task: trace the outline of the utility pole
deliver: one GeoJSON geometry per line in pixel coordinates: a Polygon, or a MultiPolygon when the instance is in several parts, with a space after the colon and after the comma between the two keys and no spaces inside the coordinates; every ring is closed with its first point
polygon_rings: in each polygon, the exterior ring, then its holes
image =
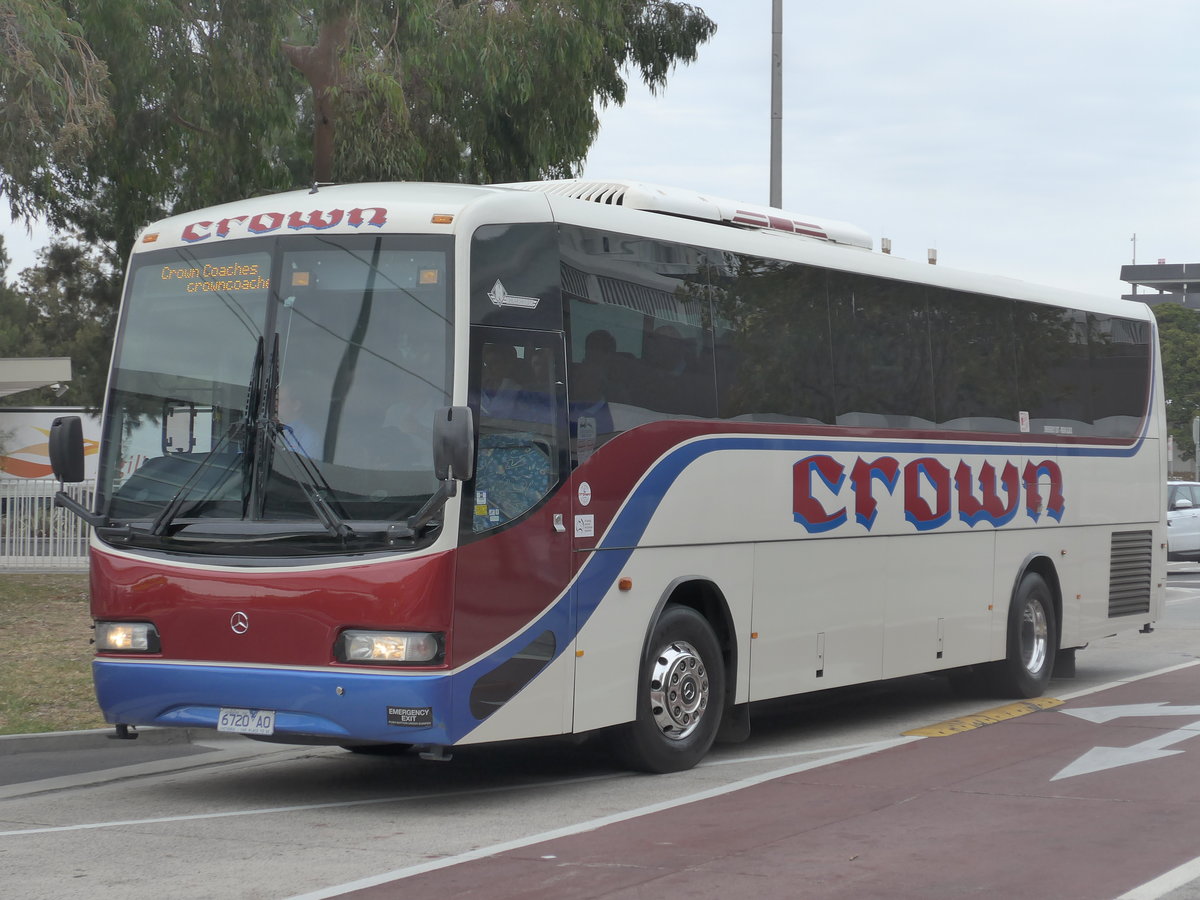
{"type": "Polygon", "coordinates": [[[772,63],[770,157],[770,207],[781,208],[782,204],[782,17],[783,0],[773,0],[772,27],[772,63]]]}

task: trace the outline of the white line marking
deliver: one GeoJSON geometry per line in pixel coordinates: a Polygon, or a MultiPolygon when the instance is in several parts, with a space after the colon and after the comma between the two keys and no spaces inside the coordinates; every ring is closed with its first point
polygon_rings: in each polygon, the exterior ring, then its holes
{"type": "Polygon", "coordinates": [[[699,764],[696,768],[700,768],[766,761],[812,755],[842,753],[867,747],[875,746],[878,742],[865,742],[857,744],[797,751],[792,751],[754,756],[734,757],[728,759],[714,760],[707,760],[699,764]]]}
{"type": "Polygon", "coordinates": [[[7,837],[91,830],[119,827],[272,814],[395,803],[408,803],[424,800],[500,793],[544,787],[555,787],[599,781],[625,776],[624,772],[530,784],[510,785],[462,791],[448,791],[431,794],[406,795],[369,799],[262,808],[140,819],[102,822],[1,831],[0,837],[7,837]]]}
{"type": "MultiPolygon", "coordinates": [[[[335,801],[326,803],[259,808],[186,815],[102,822],[0,831],[0,837],[11,837],[37,834],[58,833],[143,825],[298,812],[313,810],[408,802],[424,799],[457,798],[519,790],[580,784],[629,776],[625,771],[596,776],[590,776],[530,784],[512,785],[462,791],[447,791],[435,794],[396,796],[348,801],[335,801]]],[[[795,751],[783,753],[705,762],[700,766],[717,766],[823,754],[837,754],[875,746],[875,742],[848,746],[795,751]]]]}
{"type": "Polygon", "coordinates": [[[1051,777],[1051,781],[1102,771],[1123,766],[1180,754],[1185,751],[1165,749],[1173,745],[1200,735],[1200,721],[1180,729],[1153,737],[1129,747],[1095,746],[1051,777]]]}
{"type": "Polygon", "coordinates": [[[1150,881],[1138,886],[1119,896],[1116,900],[1158,900],[1174,890],[1187,884],[1200,877],[1200,856],[1165,873],[1150,881]]]}
{"type": "MultiPolygon", "coordinates": [[[[540,787],[554,787],[629,776],[624,771],[597,776],[591,776],[540,783],[446,792],[428,795],[410,795],[315,804],[259,808],[177,816],[66,825],[4,831],[0,832],[0,837],[91,830],[127,826],[285,813],[324,809],[407,802],[417,799],[459,798],[476,794],[486,794],[540,787]]],[[[875,742],[859,744],[793,751],[702,762],[698,767],[721,766],[826,754],[836,754],[875,746],[875,742]]],[[[244,760],[209,762],[208,765],[227,765],[244,760]]],[[[166,769],[167,775],[179,770],[177,766],[166,769]]],[[[169,760],[163,762],[177,764],[179,760],[169,760]]]]}
{"type": "Polygon", "coordinates": [[[1103,724],[1120,718],[1131,717],[1164,717],[1177,716],[1192,717],[1200,714],[1200,706],[1172,706],[1166,701],[1060,710],[1061,713],[1097,724],[1103,724]]]}
{"type": "Polygon", "coordinates": [[[922,737],[901,737],[867,744],[831,757],[812,761],[746,778],[726,785],[702,791],[686,796],[607,816],[459,854],[295,896],[288,900],[325,900],[351,891],[364,889],[458,864],[529,846],[533,844],[594,830],[605,826],[729,793],[775,779],[839,762],[864,756],[923,739],[922,737]]]}
{"type": "Polygon", "coordinates": [[[1070,693],[1057,695],[1057,699],[1063,700],[1064,702],[1145,679],[1192,667],[1200,664],[1200,660],[1193,660],[1146,673],[1121,679],[1070,693]]]}

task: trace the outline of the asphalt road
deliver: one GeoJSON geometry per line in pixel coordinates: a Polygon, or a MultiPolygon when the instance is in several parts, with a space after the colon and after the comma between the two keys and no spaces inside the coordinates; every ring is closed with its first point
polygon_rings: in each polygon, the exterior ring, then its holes
{"type": "MultiPolygon", "coordinates": [[[[130,743],[90,733],[55,739],[24,753],[35,739],[0,740],[0,892],[12,898],[328,897],[378,884],[372,896],[419,896],[417,878],[468,877],[488,896],[489,878],[500,889],[505,856],[611,826],[619,838],[623,829],[654,823],[662,844],[687,844],[693,835],[727,826],[702,819],[705,803],[724,796],[770,798],[802,772],[832,773],[915,754],[904,732],[978,712],[995,702],[954,696],[941,678],[922,677],[756,705],[750,741],[717,747],[704,764],[689,772],[666,776],[633,775],[616,768],[598,748],[566,741],[536,741],[458,750],[447,764],[411,757],[366,757],[333,748],[283,747],[198,734],[189,742],[163,743],[175,734],[149,733],[130,743]]],[[[1127,635],[1097,643],[1079,654],[1077,678],[1053,681],[1049,696],[1075,695],[1197,660],[1200,651],[1200,566],[1172,563],[1166,616],[1153,635],[1127,635]]],[[[971,741],[995,744],[1025,725],[1000,722],[959,743],[965,754],[971,741]]],[[[1139,899],[1200,897],[1186,882],[1139,895],[1139,899]]],[[[956,739],[916,743],[952,757],[938,767],[953,772],[956,739]]],[[[760,871],[754,894],[784,897],[789,886],[763,879],[760,871]]],[[[1121,851],[1135,854],[1137,841],[1161,845],[1144,825],[1121,851]]],[[[968,872],[949,896],[979,895],[968,872]]],[[[756,833],[753,819],[728,828],[730,837],[756,833]]],[[[633,866],[623,857],[587,863],[594,868],[633,866]]],[[[1186,862],[1186,853],[1164,855],[1163,871],[1186,862]]],[[[878,862],[874,874],[887,882],[893,863],[878,862]]],[[[591,893],[585,896],[647,897],[644,893],[591,893]]],[[[793,896],[838,896],[833,891],[793,896]]]]}

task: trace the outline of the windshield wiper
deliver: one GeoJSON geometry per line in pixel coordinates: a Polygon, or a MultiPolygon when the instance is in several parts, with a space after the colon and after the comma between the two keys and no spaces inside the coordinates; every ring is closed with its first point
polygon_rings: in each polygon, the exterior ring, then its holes
{"type": "Polygon", "coordinates": [[[332,489],[318,468],[304,452],[290,427],[273,418],[269,426],[274,435],[272,445],[280,444],[284,451],[284,457],[293,471],[295,479],[320,521],[332,536],[344,539],[354,537],[355,533],[346,522],[332,507],[323,494],[333,495],[332,489]]]}
{"type": "MultiPolygon", "coordinates": [[[[152,523],[148,533],[154,536],[161,536],[178,515],[180,510],[187,501],[189,492],[224,447],[231,442],[234,435],[243,430],[243,423],[237,422],[227,428],[218,441],[198,463],[192,473],[183,483],[156,517],[152,523]]],[[[200,498],[201,503],[212,491],[211,487],[204,497],[200,498]]]]}
{"type": "MultiPolygon", "coordinates": [[[[251,472],[251,504],[257,515],[261,515],[266,504],[267,485],[276,447],[281,445],[295,480],[322,524],[332,536],[345,540],[356,535],[342,517],[337,513],[323,494],[333,496],[332,488],[297,440],[291,428],[280,421],[278,413],[279,369],[279,335],[275,334],[269,358],[265,362],[265,382],[262,396],[256,397],[254,446],[256,456],[247,469],[251,472]]],[[[260,337],[260,355],[263,349],[263,342],[260,337]]]]}
{"type": "MultiPolygon", "coordinates": [[[[265,361],[264,338],[259,336],[250,378],[247,384],[247,395],[243,421],[234,423],[225,430],[220,439],[200,461],[191,475],[179,488],[153,521],[148,534],[160,537],[178,515],[186,500],[188,493],[198,479],[207,469],[220,450],[227,445],[235,434],[245,433],[248,438],[244,441],[247,466],[253,458],[253,448],[257,435],[251,430],[259,416],[262,405],[262,374],[265,361]]],[[[245,479],[243,476],[243,508],[247,501],[245,479]]]]}

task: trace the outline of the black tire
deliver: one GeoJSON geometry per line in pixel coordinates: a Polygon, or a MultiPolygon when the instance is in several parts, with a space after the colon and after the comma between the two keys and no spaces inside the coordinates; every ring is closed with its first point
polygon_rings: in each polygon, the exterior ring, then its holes
{"type": "Polygon", "coordinates": [[[1052,591],[1041,576],[1033,572],[1023,575],[1009,609],[1007,632],[1007,654],[1005,659],[993,665],[993,683],[999,696],[1015,698],[1032,698],[1043,694],[1053,671],[1058,642],[1057,627],[1052,591]]]}
{"type": "Polygon", "coordinates": [[[725,692],[725,673],[721,649],[713,630],[704,617],[691,608],[672,605],[666,608],[656,623],[645,648],[637,683],[636,720],[616,730],[614,736],[616,754],[631,768],[652,773],[667,773],[690,769],[702,759],[712,745],[722,718],[725,692]]]}

